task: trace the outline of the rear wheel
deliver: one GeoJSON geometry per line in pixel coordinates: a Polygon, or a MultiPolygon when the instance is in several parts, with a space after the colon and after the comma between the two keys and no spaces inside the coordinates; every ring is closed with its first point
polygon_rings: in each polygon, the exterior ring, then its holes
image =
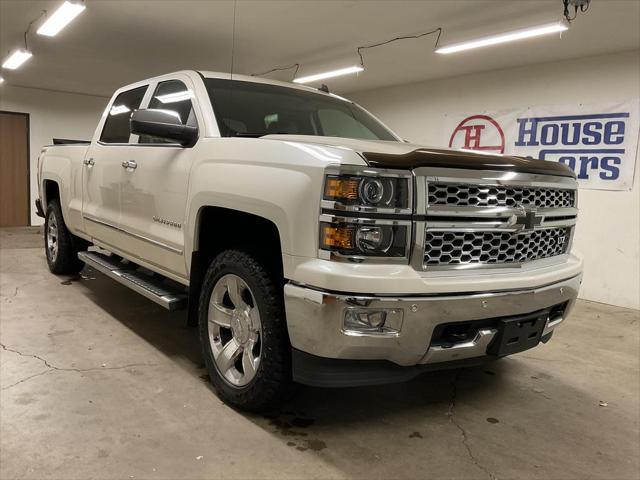
{"type": "Polygon", "coordinates": [[[203,353],[210,378],[220,397],[230,404],[249,411],[263,411],[277,404],[288,391],[291,384],[291,371],[290,348],[285,321],[281,289],[268,272],[256,259],[244,252],[227,250],[214,259],[205,275],[199,305],[199,324],[203,353]]]}
{"type": "Polygon", "coordinates": [[[63,218],[59,202],[56,198],[48,204],[44,227],[45,249],[48,265],[51,272],[55,274],[76,274],[84,267],[84,263],[78,259],[77,253],[86,249],[88,245],[86,241],[77,237],[70,233],[65,224],[63,218]]]}

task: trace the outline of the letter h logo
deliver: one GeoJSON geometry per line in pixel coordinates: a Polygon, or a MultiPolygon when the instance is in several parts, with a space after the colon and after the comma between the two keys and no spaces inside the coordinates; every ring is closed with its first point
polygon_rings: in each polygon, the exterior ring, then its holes
{"type": "Polygon", "coordinates": [[[460,128],[465,131],[464,140],[464,148],[469,149],[480,149],[481,145],[481,132],[485,129],[485,125],[467,125],[460,128]]]}

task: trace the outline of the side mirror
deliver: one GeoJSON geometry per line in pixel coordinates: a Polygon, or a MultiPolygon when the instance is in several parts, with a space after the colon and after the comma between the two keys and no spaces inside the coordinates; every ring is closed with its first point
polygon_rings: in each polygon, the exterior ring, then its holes
{"type": "Polygon", "coordinates": [[[185,147],[191,147],[197,142],[198,136],[198,131],[197,127],[183,125],[179,116],[176,112],[170,110],[154,109],[135,110],[130,117],[130,129],[131,133],[139,135],[146,135],[176,142],[185,147]]]}

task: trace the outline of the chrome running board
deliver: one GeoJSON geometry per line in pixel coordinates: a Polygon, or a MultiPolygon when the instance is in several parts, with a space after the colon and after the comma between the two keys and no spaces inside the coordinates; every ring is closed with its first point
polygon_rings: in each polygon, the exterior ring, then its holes
{"type": "Polygon", "coordinates": [[[165,283],[164,277],[152,277],[137,270],[137,266],[121,262],[101,253],[93,251],[78,252],[78,258],[89,266],[133,290],[151,300],[170,311],[182,309],[186,307],[187,303],[187,294],[183,287],[177,285],[173,288],[165,283]]]}

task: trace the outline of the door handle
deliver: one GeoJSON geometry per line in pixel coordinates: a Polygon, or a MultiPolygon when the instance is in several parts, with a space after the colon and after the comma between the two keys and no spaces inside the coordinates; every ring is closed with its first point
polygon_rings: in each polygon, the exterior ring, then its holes
{"type": "Polygon", "coordinates": [[[88,167],[90,168],[94,166],[95,164],[95,162],[93,158],[86,159],[86,157],[83,161],[83,164],[88,167]]]}
{"type": "Polygon", "coordinates": [[[122,167],[126,169],[131,169],[133,170],[137,168],[137,162],[134,160],[130,160],[126,161],[123,161],[122,163],[122,167]]]}

